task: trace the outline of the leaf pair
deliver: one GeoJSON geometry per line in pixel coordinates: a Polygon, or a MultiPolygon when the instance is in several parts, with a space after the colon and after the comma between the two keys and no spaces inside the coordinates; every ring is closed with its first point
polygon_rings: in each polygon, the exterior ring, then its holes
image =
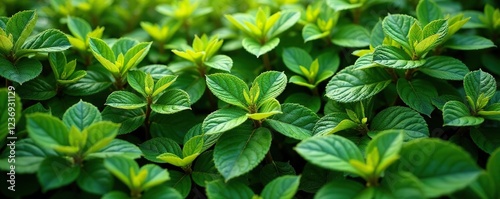
{"type": "Polygon", "coordinates": [[[151,161],[159,163],[168,163],[181,168],[185,169],[189,168],[194,160],[201,154],[203,147],[203,137],[199,136],[196,136],[187,141],[184,145],[182,151],[178,144],[174,141],[170,139],[161,137],[152,139],[147,141],[143,143],[140,147],[144,154],[145,158],[151,161]]]}
{"type": "Polygon", "coordinates": [[[223,41],[216,36],[209,39],[207,35],[203,34],[201,38],[196,35],[193,43],[192,49],[188,49],[184,51],[172,50],[173,53],[182,58],[194,63],[198,70],[206,70],[204,69],[207,65],[212,68],[228,72],[231,70],[233,63],[232,59],[228,56],[224,55],[215,55],[222,45],[223,41]]]}
{"type": "Polygon", "coordinates": [[[44,31],[34,36],[29,37],[33,31],[38,17],[35,11],[31,10],[15,13],[7,22],[7,23],[0,27],[0,76],[10,80],[21,84],[38,76],[42,70],[42,65],[38,60],[25,57],[39,53],[59,52],[68,49],[70,46],[68,40],[63,33],[58,30],[50,29],[44,31]]]}
{"type": "Polygon", "coordinates": [[[231,105],[237,106],[238,108],[231,107],[218,110],[208,115],[203,124],[203,131],[207,134],[214,134],[223,132],[231,129],[241,124],[249,118],[255,120],[262,120],[272,115],[281,113],[280,103],[275,98],[284,91],[286,84],[286,74],[274,71],[269,71],[261,74],[255,79],[250,90],[244,81],[233,75],[220,73],[207,76],[207,86],[213,94],[223,101],[231,105]]]}
{"type": "Polygon", "coordinates": [[[76,60],[73,60],[69,62],[67,62],[66,57],[63,52],[59,52],[55,53],[50,53],[49,55],[49,59],[50,65],[57,82],[62,85],[71,84],[76,82],[84,77],[87,73],[86,71],[82,70],[76,70],[75,72],[76,66],[76,60]]]}
{"type": "Polygon", "coordinates": [[[308,87],[310,89],[314,89],[318,84],[332,76],[337,70],[339,65],[339,58],[337,54],[325,53],[319,56],[313,61],[309,54],[305,51],[299,48],[292,47],[286,48],[283,52],[283,61],[288,69],[292,70],[295,74],[300,74],[301,76],[296,75],[291,77],[289,81],[292,83],[302,86],[308,87]]]}
{"type": "Polygon", "coordinates": [[[125,76],[128,71],[139,64],[147,54],[151,46],[151,42],[140,42],[140,43],[135,40],[127,38],[120,38],[114,43],[112,47],[108,46],[104,41],[98,38],[90,38],[89,42],[91,51],[94,56],[102,65],[105,68],[110,72],[116,77],[120,77],[125,76]]]}
{"type": "Polygon", "coordinates": [[[136,94],[128,91],[115,91],[109,95],[106,101],[106,105],[117,108],[124,109],[136,109],[148,106],[155,112],[163,114],[172,114],[183,110],[190,109],[189,95],[185,92],[179,89],[166,89],[175,81],[178,76],[169,75],[165,75],[155,83],[153,78],[151,75],[139,70],[131,71],[126,75],[130,86],[142,96],[142,97],[137,96],[136,94]]]}

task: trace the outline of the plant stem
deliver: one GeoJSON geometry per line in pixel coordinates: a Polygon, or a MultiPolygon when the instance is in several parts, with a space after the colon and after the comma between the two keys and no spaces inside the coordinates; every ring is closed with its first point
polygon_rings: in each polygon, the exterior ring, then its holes
{"type": "Polygon", "coordinates": [[[122,90],[124,89],[123,85],[124,87],[123,83],[124,84],[121,76],[117,76],[119,77],[115,77],[115,82],[114,84],[117,90],[122,90]]]}
{"type": "Polygon", "coordinates": [[[262,58],[263,60],[264,67],[266,71],[270,71],[272,69],[271,66],[270,62],[269,53],[265,53],[262,58]]]}
{"type": "Polygon", "coordinates": [[[384,70],[390,74],[392,78],[392,82],[396,83],[397,82],[399,78],[397,74],[395,73],[394,69],[387,68],[384,70]]]}
{"type": "Polygon", "coordinates": [[[361,8],[357,8],[355,9],[354,9],[352,13],[353,13],[353,23],[355,24],[359,24],[362,12],[361,8]]]}
{"type": "Polygon", "coordinates": [[[315,96],[319,96],[319,91],[317,87],[313,87],[315,88],[311,89],[313,95],[315,96]]]}
{"type": "Polygon", "coordinates": [[[145,139],[148,140],[150,136],[150,126],[151,122],[150,121],[151,109],[152,99],[151,97],[147,97],[147,103],[145,117],[145,139]]]}
{"type": "Polygon", "coordinates": [[[272,162],[274,165],[274,161],[271,153],[270,150],[269,150],[266,155],[265,159],[267,163],[271,164],[272,162]]]}

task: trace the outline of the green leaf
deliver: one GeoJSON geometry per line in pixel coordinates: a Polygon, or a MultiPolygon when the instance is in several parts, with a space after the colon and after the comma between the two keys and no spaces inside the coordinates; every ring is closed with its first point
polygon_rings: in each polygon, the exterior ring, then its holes
{"type": "Polygon", "coordinates": [[[376,155],[380,161],[376,163],[375,174],[381,174],[382,172],[399,158],[399,153],[403,145],[403,135],[401,131],[397,130],[387,130],[389,131],[384,131],[378,134],[373,138],[368,145],[365,150],[365,157],[370,157],[373,153],[377,151],[378,155],[376,155]]]}
{"type": "Polygon", "coordinates": [[[465,75],[470,71],[467,66],[459,60],[451,57],[445,56],[433,56],[428,58],[427,58],[425,63],[420,67],[420,71],[432,77],[447,80],[463,80],[465,75]]]}
{"type": "Polygon", "coordinates": [[[104,120],[112,121],[112,122],[121,124],[118,134],[124,134],[129,133],[135,130],[140,127],[144,123],[145,119],[145,109],[137,109],[127,110],[115,108],[108,106],[106,107],[105,107],[102,113],[102,116],[104,120]]]}
{"type": "MultiPolygon", "coordinates": [[[[465,76],[464,81],[464,89],[467,96],[472,98],[473,102],[477,105],[480,95],[483,94],[485,98],[490,99],[495,95],[496,87],[496,82],[494,77],[490,74],[481,70],[477,70],[469,73],[465,76]]],[[[481,107],[476,107],[479,108],[483,108],[481,107]]]]}
{"type": "Polygon", "coordinates": [[[80,131],[94,123],[101,121],[102,119],[101,115],[98,109],[93,105],[87,102],[81,101],[78,102],[78,103],[74,105],[67,109],[63,116],[63,119],[62,119],[64,123],[68,128],[73,126],[77,127],[80,131]]]}
{"type": "Polygon", "coordinates": [[[252,190],[247,186],[244,184],[240,182],[235,182],[225,183],[221,180],[218,180],[207,183],[207,185],[206,190],[208,198],[215,199],[225,199],[229,198],[234,199],[249,199],[253,198],[254,194],[252,190]]]}
{"type": "Polygon", "coordinates": [[[13,15],[12,16],[5,25],[5,28],[1,28],[3,29],[8,33],[12,34],[13,38],[14,43],[15,41],[14,48],[15,50],[19,49],[25,42],[26,40],[32,32],[34,28],[37,21],[38,16],[35,10],[27,10],[26,11],[22,11],[17,13],[13,15]]]}
{"type": "Polygon", "coordinates": [[[349,129],[353,129],[359,126],[359,124],[351,120],[347,114],[345,113],[339,112],[335,112],[326,115],[321,118],[315,125],[313,131],[313,135],[316,136],[322,136],[332,134],[340,131],[349,129]]]}
{"type": "Polygon", "coordinates": [[[336,11],[347,10],[349,10],[361,7],[362,5],[363,7],[363,3],[351,3],[347,1],[343,0],[327,0],[326,2],[328,6],[336,11]]]}
{"type": "Polygon", "coordinates": [[[235,105],[244,109],[247,109],[247,105],[243,93],[249,91],[247,85],[244,81],[239,78],[235,76],[230,74],[218,73],[219,74],[214,74],[206,76],[207,85],[211,92],[220,99],[225,102],[230,104],[235,105]]]}
{"type": "Polygon", "coordinates": [[[29,38],[21,47],[21,49],[16,52],[16,56],[21,57],[31,53],[41,53],[56,52],[63,51],[71,47],[71,45],[68,40],[65,34],[58,30],[52,29],[48,29],[34,36],[29,38]]]}
{"type": "Polygon", "coordinates": [[[272,163],[269,163],[264,166],[260,171],[259,175],[260,181],[263,184],[267,184],[276,178],[287,175],[296,175],[296,172],[292,165],[288,162],[273,161],[272,163]]]}
{"type": "Polygon", "coordinates": [[[426,197],[438,197],[464,188],[476,179],[476,177],[480,174],[480,170],[469,154],[460,147],[444,141],[436,139],[417,139],[406,143],[403,147],[400,153],[401,159],[390,167],[390,172],[408,171],[417,177],[420,182],[422,191],[426,197]]]}
{"type": "Polygon", "coordinates": [[[140,149],[134,144],[130,143],[130,142],[118,139],[114,139],[106,146],[100,149],[100,150],[87,155],[85,159],[100,158],[105,158],[117,156],[124,157],[132,159],[136,159],[142,156],[142,153],[140,149]]]}
{"type": "Polygon", "coordinates": [[[116,137],[120,125],[107,121],[100,121],[95,123],[94,123],[84,129],[82,133],[86,134],[89,136],[87,138],[85,155],[96,152],[105,147],[116,137]]]}
{"type": "Polygon", "coordinates": [[[216,145],[214,151],[214,159],[215,165],[226,181],[239,176],[248,172],[259,164],[263,160],[271,145],[271,132],[265,128],[261,128],[254,130],[253,129],[241,128],[233,132],[229,132],[222,135],[216,145]]]}
{"type": "Polygon", "coordinates": [[[206,186],[208,182],[214,181],[219,179],[223,179],[223,178],[216,168],[215,165],[213,157],[213,150],[202,153],[196,160],[195,159],[193,170],[191,176],[194,182],[200,186],[204,187],[206,186]]]}
{"type": "Polygon", "coordinates": [[[91,25],[90,27],[89,23],[82,19],[81,18],[68,16],[67,18],[68,28],[71,33],[79,39],[85,41],[87,36],[92,30],[91,25]]]}
{"type": "Polygon", "coordinates": [[[457,50],[477,50],[489,48],[493,47],[497,46],[490,40],[480,36],[476,35],[466,35],[456,34],[451,37],[444,45],[444,47],[457,50]]]}
{"type": "Polygon", "coordinates": [[[411,81],[405,80],[407,79],[400,78],[397,83],[397,90],[400,97],[403,102],[413,109],[428,116],[429,116],[435,108],[432,103],[431,99],[437,97],[438,95],[437,91],[433,85],[425,80],[417,79],[411,81]]]}
{"type": "Polygon", "coordinates": [[[151,105],[151,109],[156,112],[158,113],[165,114],[170,114],[178,112],[184,110],[191,109],[190,106],[189,94],[182,90],[178,89],[170,89],[172,90],[168,90],[163,94],[151,105]]]}
{"type": "Polygon", "coordinates": [[[135,94],[127,91],[114,91],[114,92],[110,94],[107,98],[105,105],[107,105],[113,107],[123,109],[135,109],[143,107],[147,105],[147,104],[144,99],[141,98],[135,94]]]}
{"type": "Polygon", "coordinates": [[[315,113],[309,109],[301,105],[288,103],[286,103],[281,105],[282,114],[278,114],[271,117],[265,120],[265,123],[272,127],[273,129],[286,136],[294,139],[301,140],[311,137],[314,124],[318,121],[319,117],[315,113]]]}
{"type": "Polygon", "coordinates": [[[410,44],[408,38],[410,27],[415,23],[417,23],[417,20],[411,16],[399,14],[393,14],[395,15],[390,15],[384,18],[382,22],[382,27],[385,34],[386,35],[397,42],[405,48],[405,49],[410,50],[410,44]]]}
{"type": "Polygon", "coordinates": [[[254,85],[258,84],[260,92],[259,96],[256,102],[257,106],[258,107],[259,107],[265,102],[269,99],[278,97],[285,89],[287,82],[287,78],[284,72],[271,71],[267,71],[262,73],[254,79],[253,85],[254,85]]]}
{"type": "Polygon", "coordinates": [[[339,171],[350,172],[348,173],[358,174],[358,170],[350,164],[350,161],[356,160],[361,162],[365,162],[363,156],[357,146],[351,141],[343,137],[336,135],[330,135],[328,136],[314,137],[301,141],[294,149],[305,159],[309,162],[321,167],[328,169],[339,171]]]}
{"type": "Polygon", "coordinates": [[[482,129],[471,128],[470,133],[472,140],[479,148],[489,154],[492,154],[496,149],[500,147],[500,134],[496,132],[494,128],[480,128],[482,129]]]}
{"type": "Polygon", "coordinates": [[[192,155],[196,155],[196,158],[201,152],[204,144],[203,141],[203,137],[201,136],[195,136],[190,139],[184,144],[182,153],[183,157],[187,157],[192,155]]]}
{"type": "Polygon", "coordinates": [[[132,68],[136,66],[142,61],[149,51],[150,48],[152,44],[152,42],[141,42],[132,47],[128,49],[127,50],[124,56],[124,64],[122,68],[120,70],[123,76],[123,74],[124,74],[132,68]]]}
{"type": "Polygon", "coordinates": [[[34,59],[22,58],[18,60],[14,64],[9,61],[3,57],[0,57],[0,76],[12,81],[22,84],[39,76],[42,70],[42,65],[39,60],[34,59]]]}
{"type": "Polygon", "coordinates": [[[443,15],[440,8],[439,7],[434,1],[428,0],[420,0],[418,4],[416,9],[417,13],[417,17],[420,23],[421,22],[425,27],[425,25],[434,20],[435,20],[443,18],[443,15]]]}
{"type": "Polygon", "coordinates": [[[419,67],[425,64],[426,60],[422,59],[418,60],[412,60],[410,56],[403,50],[399,48],[392,46],[380,46],[375,49],[373,56],[373,62],[390,68],[401,69],[410,69],[419,67]]]}
{"type": "Polygon", "coordinates": [[[153,97],[158,95],[164,91],[168,88],[176,81],[178,76],[170,75],[166,75],[161,78],[155,83],[153,91],[154,91],[152,95],[153,97]]]}
{"type": "Polygon", "coordinates": [[[146,164],[140,168],[140,171],[147,171],[147,175],[141,187],[142,189],[147,190],[153,187],[161,184],[170,179],[170,178],[169,174],[167,170],[155,164],[146,164]]]}
{"type": "Polygon", "coordinates": [[[168,153],[176,155],[182,157],[182,152],[180,147],[176,142],[172,140],[167,138],[158,137],[149,140],[143,143],[139,146],[143,153],[144,153],[144,157],[150,161],[158,163],[164,163],[166,162],[157,158],[157,157],[163,154],[168,153]]]}
{"type": "Polygon", "coordinates": [[[302,66],[307,67],[311,65],[312,61],[313,61],[308,52],[300,48],[296,47],[288,47],[290,48],[285,48],[283,51],[283,56],[282,54],[284,64],[292,71],[297,74],[302,74],[302,72],[298,66],[302,66]]]}
{"type": "Polygon", "coordinates": [[[429,137],[429,130],[426,122],[422,116],[418,113],[410,108],[398,106],[394,106],[385,109],[379,112],[372,120],[370,124],[370,134],[377,134],[382,131],[389,130],[400,130],[404,132],[404,140],[407,141],[419,138],[429,137]]]}
{"type": "Polygon", "coordinates": [[[122,157],[112,157],[104,159],[104,164],[105,168],[121,181],[130,188],[133,188],[131,180],[130,172],[133,171],[137,174],[139,171],[139,167],[137,163],[134,160],[122,157]]]}
{"type": "Polygon", "coordinates": [[[326,88],[326,96],[331,99],[341,102],[354,102],[369,98],[382,91],[385,87],[389,85],[391,81],[391,77],[384,69],[380,68],[371,68],[360,70],[356,70],[353,65],[338,72],[329,82],[326,88]]]}
{"type": "Polygon", "coordinates": [[[190,177],[190,175],[186,173],[173,170],[172,169],[169,173],[171,179],[163,184],[170,187],[172,187],[175,189],[181,194],[183,198],[187,198],[191,191],[192,183],[190,177]]]}
{"type": "Polygon", "coordinates": [[[57,95],[57,85],[53,78],[40,76],[21,85],[22,86],[17,87],[18,93],[22,99],[39,100],[47,100],[57,95]]]}
{"type": "Polygon", "coordinates": [[[264,199],[292,199],[297,191],[300,181],[300,176],[285,175],[287,176],[283,176],[276,178],[272,181],[266,185],[262,191],[261,196],[264,199]]]}
{"type": "Polygon", "coordinates": [[[136,91],[142,95],[142,96],[147,97],[146,91],[145,89],[146,85],[145,85],[147,77],[146,73],[142,71],[136,70],[132,71],[129,71],[127,74],[127,81],[129,85],[130,86],[136,91]]]}
{"type": "Polygon", "coordinates": [[[34,113],[27,116],[27,130],[29,135],[38,145],[49,148],[57,150],[61,148],[68,147],[69,145],[68,133],[68,129],[61,120],[55,117],[48,114],[42,113],[34,113]]]}
{"type": "Polygon", "coordinates": [[[119,74],[120,70],[115,64],[116,59],[115,55],[113,51],[103,40],[96,38],[90,38],[89,42],[90,46],[90,49],[95,58],[109,71],[114,75],[119,74]]]}
{"type": "Polygon", "coordinates": [[[243,110],[235,108],[224,108],[213,112],[208,115],[204,120],[202,126],[203,132],[208,135],[221,133],[232,129],[238,126],[244,122],[248,119],[247,113],[243,110]]]}
{"type": "Polygon", "coordinates": [[[205,65],[210,67],[216,69],[228,72],[230,72],[231,69],[233,65],[233,61],[232,60],[229,56],[223,55],[215,55],[209,60],[203,63],[205,64],[205,65]]]}
{"type": "Polygon", "coordinates": [[[270,38],[274,38],[276,37],[283,32],[287,30],[297,23],[300,18],[301,13],[297,11],[293,11],[283,10],[285,11],[281,11],[279,18],[270,30],[269,32],[270,34],[270,38]]]}
{"type": "Polygon", "coordinates": [[[317,199],[326,199],[330,198],[335,199],[348,199],[357,198],[360,194],[365,188],[363,185],[355,181],[349,180],[335,180],[330,182],[321,188],[317,193],[314,198],[317,199]]]}
{"type": "Polygon", "coordinates": [[[321,109],[321,97],[302,92],[298,92],[290,95],[285,99],[284,103],[292,103],[299,104],[306,107],[307,108],[316,113],[321,109]]]}
{"type": "MultiPolygon", "coordinates": [[[[486,168],[488,172],[492,178],[494,182],[494,186],[497,187],[500,183],[500,172],[498,169],[500,166],[500,149],[497,148],[491,155],[487,163],[486,168]]],[[[497,194],[498,196],[498,191],[497,194]]]]}
{"type": "Polygon", "coordinates": [[[258,57],[274,49],[279,44],[280,40],[279,38],[274,38],[269,41],[268,41],[263,44],[261,44],[257,41],[252,38],[245,38],[242,40],[242,44],[245,50],[250,53],[258,57]]]}
{"type": "Polygon", "coordinates": [[[66,94],[74,96],[86,96],[98,93],[108,88],[113,84],[111,78],[112,78],[106,70],[99,66],[100,67],[90,67],[87,71],[87,75],[82,78],[75,83],[67,86],[63,90],[66,94]]]}
{"type": "Polygon", "coordinates": [[[181,89],[185,91],[189,94],[191,104],[193,104],[197,102],[202,96],[205,92],[206,86],[205,79],[201,77],[197,74],[195,75],[187,73],[184,73],[179,75],[175,82],[173,83],[171,87],[181,89]]]}
{"type": "Polygon", "coordinates": [[[72,165],[68,160],[61,157],[49,157],[44,160],[40,165],[39,169],[37,173],[37,177],[42,187],[43,193],[49,190],[58,188],[63,186],[69,184],[75,180],[76,180],[80,173],[80,167],[76,165],[72,165]]]}
{"type": "Polygon", "coordinates": [[[304,40],[304,42],[306,42],[323,38],[328,37],[330,34],[330,32],[322,32],[322,31],[317,25],[312,23],[307,23],[302,30],[302,36],[304,40]]]}
{"type": "Polygon", "coordinates": [[[113,187],[114,181],[112,174],[104,167],[103,159],[96,159],[94,160],[86,161],[80,171],[81,175],[78,176],[77,183],[79,187],[83,190],[87,192],[96,194],[101,195],[105,194],[111,191],[113,187]]]}
{"type": "Polygon", "coordinates": [[[475,126],[480,124],[484,122],[484,118],[472,116],[469,111],[469,109],[466,105],[461,102],[457,101],[449,101],[444,105],[443,110],[443,114],[444,126],[475,126]]]}
{"type": "Polygon", "coordinates": [[[156,186],[148,190],[143,194],[141,198],[146,199],[183,199],[184,197],[176,190],[174,188],[163,185],[158,185],[160,186],[156,186]]]}
{"type": "MultiPolygon", "coordinates": [[[[16,174],[33,173],[37,172],[41,163],[42,163],[45,158],[57,156],[59,155],[53,150],[48,148],[38,146],[31,138],[26,138],[15,142],[15,168],[16,174]]],[[[6,171],[10,169],[9,154],[10,156],[10,146],[8,143],[6,148],[0,157],[0,169],[4,170],[6,171]]]]}
{"type": "Polygon", "coordinates": [[[363,27],[359,25],[351,24],[343,26],[339,27],[338,27],[331,37],[331,42],[339,46],[352,48],[356,48],[369,46],[370,42],[370,34],[368,30],[367,30],[363,27]]]}
{"type": "Polygon", "coordinates": [[[112,191],[102,196],[102,199],[131,199],[131,197],[127,194],[123,192],[119,191],[112,191]]]}

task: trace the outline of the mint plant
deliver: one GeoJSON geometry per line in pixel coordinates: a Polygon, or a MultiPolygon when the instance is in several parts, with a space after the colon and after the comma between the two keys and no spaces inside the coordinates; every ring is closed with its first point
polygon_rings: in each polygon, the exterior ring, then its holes
{"type": "Polygon", "coordinates": [[[93,30],[90,25],[84,20],[80,18],[76,17],[67,17],[68,28],[72,35],[67,35],[68,39],[72,46],[74,48],[80,53],[83,58],[84,56],[84,62],[87,66],[91,64],[92,58],[91,52],[89,54],[90,48],[90,38],[101,38],[105,27],[98,27],[93,30]]]}
{"type": "Polygon", "coordinates": [[[1,24],[0,29],[0,38],[1,42],[0,51],[0,61],[1,69],[0,75],[9,80],[21,84],[37,77],[42,71],[42,64],[36,59],[28,58],[39,53],[58,52],[68,49],[70,46],[68,40],[60,30],[50,29],[44,31],[34,36],[30,37],[36,24],[38,17],[35,11],[24,11],[15,14],[1,24]]]}

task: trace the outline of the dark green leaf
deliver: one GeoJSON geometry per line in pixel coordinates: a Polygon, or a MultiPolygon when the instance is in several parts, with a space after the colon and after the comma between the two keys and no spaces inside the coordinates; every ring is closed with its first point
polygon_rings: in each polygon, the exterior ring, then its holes
{"type": "Polygon", "coordinates": [[[83,96],[92,95],[100,92],[108,88],[113,84],[111,78],[109,74],[105,69],[100,69],[103,67],[90,67],[87,71],[87,75],[75,83],[65,87],[64,89],[64,93],[74,96],[83,96]]]}
{"type": "Polygon", "coordinates": [[[130,143],[130,142],[118,139],[114,139],[108,144],[96,152],[90,153],[92,154],[87,155],[86,159],[99,158],[105,158],[117,156],[124,157],[132,159],[136,159],[142,156],[143,155],[140,149],[134,144],[130,143]]]}
{"type": "Polygon", "coordinates": [[[407,141],[418,138],[429,137],[429,130],[426,122],[420,114],[415,111],[411,109],[406,107],[394,106],[383,110],[376,115],[372,120],[370,124],[370,134],[375,134],[382,131],[387,130],[402,130],[404,133],[404,140],[407,141]]]}
{"type": "Polygon", "coordinates": [[[425,27],[425,25],[434,20],[440,19],[443,18],[443,15],[440,8],[439,7],[434,1],[430,0],[420,0],[417,6],[417,17],[420,23],[421,22],[425,27]]]}
{"type": "Polygon", "coordinates": [[[481,70],[477,70],[469,73],[465,76],[464,81],[464,88],[466,95],[472,98],[473,102],[477,104],[480,96],[482,94],[488,99],[492,98],[495,94],[496,90],[496,82],[494,77],[490,74],[481,70]]]}
{"type": "Polygon", "coordinates": [[[484,118],[472,116],[470,112],[468,107],[466,105],[459,101],[449,101],[444,105],[443,110],[443,116],[444,124],[442,125],[449,126],[475,126],[480,124],[484,122],[484,118]]]}
{"type": "Polygon", "coordinates": [[[166,162],[157,158],[157,157],[162,154],[167,153],[171,153],[176,155],[180,157],[182,157],[182,151],[180,147],[175,141],[171,140],[172,139],[157,137],[159,138],[154,138],[147,141],[143,143],[139,146],[143,153],[145,158],[153,162],[160,163],[164,163],[166,162]]]}
{"type": "Polygon", "coordinates": [[[282,72],[272,71],[268,71],[262,73],[254,79],[253,85],[258,84],[260,92],[259,96],[256,102],[257,106],[258,107],[259,107],[269,99],[278,97],[285,89],[287,83],[287,79],[286,75],[282,72]]]}
{"type": "Polygon", "coordinates": [[[451,57],[445,56],[434,56],[427,58],[425,64],[419,68],[422,72],[432,77],[447,80],[463,80],[465,75],[469,72],[468,67],[459,60],[451,57]]]}
{"type": "Polygon", "coordinates": [[[192,178],[195,183],[200,186],[204,187],[208,184],[206,183],[219,179],[223,179],[223,178],[216,168],[214,163],[213,154],[213,150],[202,153],[195,161],[192,174],[191,175],[192,178]]]}
{"type": "Polygon", "coordinates": [[[489,48],[497,46],[490,40],[480,36],[476,35],[464,35],[456,34],[458,35],[454,35],[443,45],[446,47],[451,49],[460,50],[476,50],[489,48]]]}
{"type": "Polygon", "coordinates": [[[207,116],[203,122],[202,129],[205,134],[216,134],[224,132],[232,129],[238,126],[244,122],[248,119],[247,113],[243,110],[236,108],[223,108],[211,113],[207,116]]]}
{"type": "Polygon", "coordinates": [[[287,67],[289,69],[295,73],[298,74],[302,74],[301,70],[300,70],[299,66],[308,67],[311,65],[312,61],[313,61],[308,52],[300,48],[294,47],[284,48],[282,58],[283,56],[283,61],[287,67]]]}
{"type": "Polygon", "coordinates": [[[71,47],[71,45],[68,40],[65,34],[58,30],[52,29],[48,29],[34,36],[29,38],[21,47],[21,49],[16,52],[16,56],[21,57],[27,54],[32,53],[39,53],[56,52],[63,51],[71,47]]]}
{"type": "Polygon", "coordinates": [[[422,59],[418,60],[412,60],[410,56],[403,50],[399,48],[392,46],[378,46],[375,50],[373,54],[373,62],[387,67],[398,69],[409,69],[416,68],[425,64],[426,60],[422,59]]]}
{"type": "Polygon", "coordinates": [[[101,195],[107,193],[112,190],[113,185],[114,181],[112,174],[105,168],[102,159],[94,159],[96,160],[86,161],[80,172],[82,174],[78,176],[77,182],[78,186],[83,190],[92,193],[101,195]]]}
{"type": "Polygon", "coordinates": [[[206,187],[207,196],[212,199],[229,199],[227,198],[236,199],[251,199],[254,195],[253,191],[247,186],[244,184],[240,182],[235,182],[225,183],[221,180],[218,180],[207,183],[207,189],[206,187]]]}
{"type": "Polygon", "coordinates": [[[101,121],[102,119],[101,115],[98,109],[93,105],[87,102],[81,101],[67,109],[64,115],[63,116],[63,121],[65,125],[69,128],[73,126],[77,127],[80,131],[94,123],[101,121]]]}
{"type": "Polygon", "coordinates": [[[57,95],[57,87],[56,83],[53,78],[48,78],[40,76],[36,78],[25,83],[18,87],[18,93],[22,99],[39,100],[46,100],[51,98],[57,95]]]}
{"type": "Polygon", "coordinates": [[[22,84],[37,77],[42,71],[42,65],[39,61],[35,59],[21,58],[14,64],[2,57],[0,57],[0,76],[12,81],[22,84]]]}
{"type": "Polygon", "coordinates": [[[182,199],[184,198],[178,191],[173,188],[163,185],[158,185],[160,186],[156,186],[148,190],[143,194],[141,198],[144,199],[182,199]]]}
{"type": "Polygon", "coordinates": [[[261,196],[264,199],[290,199],[294,198],[295,194],[296,193],[299,186],[300,178],[300,176],[299,176],[285,175],[287,176],[283,176],[276,178],[272,181],[266,185],[262,191],[261,196]]]}
{"type": "Polygon", "coordinates": [[[471,130],[470,135],[475,144],[482,150],[489,154],[492,154],[496,149],[500,147],[500,134],[493,128],[488,129],[480,128],[482,129],[471,128],[471,130]]]}
{"type": "Polygon", "coordinates": [[[207,85],[210,90],[216,96],[223,101],[230,104],[238,106],[244,109],[247,109],[247,105],[243,93],[248,91],[248,87],[246,83],[239,78],[235,76],[230,74],[218,73],[219,74],[214,74],[206,76],[207,85]]]}
{"type": "Polygon", "coordinates": [[[288,162],[284,162],[274,161],[273,162],[265,165],[260,171],[259,177],[262,184],[267,184],[273,180],[274,179],[281,176],[288,175],[296,175],[296,172],[292,165],[288,162]]]}
{"type": "Polygon", "coordinates": [[[399,14],[393,14],[395,15],[390,15],[384,18],[382,22],[382,27],[385,34],[403,46],[405,49],[410,50],[410,46],[408,38],[410,28],[413,24],[417,22],[417,20],[411,16],[399,14]]]}
{"type": "Polygon", "coordinates": [[[147,105],[146,101],[135,94],[127,91],[115,91],[109,95],[106,101],[105,105],[107,105],[113,107],[123,109],[135,109],[143,107],[147,105]]]}
{"type": "Polygon", "coordinates": [[[143,109],[139,109],[127,110],[115,108],[108,106],[103,109],[102,115],[103,119],[111,121],[115,123],[120,123],[121,125],[118,134],[124,134],[129,133],[135,130],[141,126],[144,123],[145,119],[145,110],[143,109]]]}
{"type": "Polygon", "coordinates": [[[313,135],[316,136],[322,136],[332,134],[340,131],[349,129],[353,129],[359,126],[359,124],[352,121],[346,113],[340,112],[336,112],[325,115],[315,124],[313,131],[313,135]]]}
{"type": "Polygon", "coordinates": [[[348,180],[335,180],[331,182],[322,187],[317,193],[314,198],[317,199],[349,199],[356,198],[358,197],[365,187],[361,184],[357,182],[348,180]]]}
{"type": "Polygon", "coordinates": [[[169,171],[171,179],[165,183],[163,184],[165,185],[173,188],[182,195],[183,198],[188,198],[186,197],[190,194],[191,190],[192,183],[189,175],[185,173],[173,170],[172,170],[170,171],[169,171]]]}
{"type": "MultiPolygon", "coordinates": [[[[54,150],[43,147],[38,146],[31,138],[26,138],[15,142],[15,169],[16,174],[30,173],[34,173],[39,170],[39,167],[43,160],[49,157],[59,156],[54,150]]],[[[0,157],[0,169],[4,170],[6,171],[10,169],[9,154],[10,156],[10,146],[8,143],[6,148],[0,157]]]]}
{"type": "Polygon", "coordinates": [[[40,165],[39,169],[37,173],[37,177],[42,187],[43,192],[53,189],[61,187],[70,183],[77,179],[81,171],[80,167],[76,165],[72,165],[68,160],[61,157],[49,157],[44,160],[40,165]]]}
{"type": "Polygon", "coordinates": [[[413,109],[428,116],[429,116],[435,108],[432,103],[431,99],[438,96],[437,92],[432,84],[424,80],[417,79],[410,81],[402,78],[397,81],[397,90],[400,97],[402,101],[413,109]]]}
{"type": "Polygon", "coordinates": [[[190,107],[189,94],[179,89],[170,89],[172,90],[168,90],[159,97],[159,99],[152,104],[151,107],[152,110],[158,113],[165,114],[170,114],[178,112],[184,110],[191,109],[190,107]]]}
{"type": "Polygon", "coordinates": [[[265,120],[265,123],[271,126],[275,130],[286,136],[296,139],[301,140],[311,137],[314,124],[318,121],[319,117],[315,113],[309,109],[303,106],[296,104],[292,104],[286,103],[281,106],[283,113],[275,115],[265,120]]]}

